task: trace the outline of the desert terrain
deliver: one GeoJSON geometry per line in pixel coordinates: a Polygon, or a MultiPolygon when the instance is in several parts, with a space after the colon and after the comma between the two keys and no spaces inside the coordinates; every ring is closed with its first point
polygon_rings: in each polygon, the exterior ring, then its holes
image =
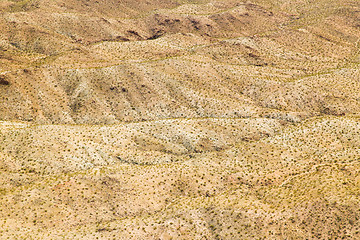
{"type": "Polygon", "coordinates": [[[360,2],[356,0],[255,0],[249,1],[215,0],[0,0],[0,239],[293,239],[360,239],[360,2]]]}

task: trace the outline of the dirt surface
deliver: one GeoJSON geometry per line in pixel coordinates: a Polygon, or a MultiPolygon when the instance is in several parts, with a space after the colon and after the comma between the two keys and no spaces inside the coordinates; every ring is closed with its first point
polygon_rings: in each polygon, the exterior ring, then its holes
{"type": "Polygon", "coordinates": [[[360,67],[360,5],[358,1],[258,0],[248,1],[220,0],[177,1],[167,0],[0,0],[0,239],[341,239],[360,239],[360,67]]]}

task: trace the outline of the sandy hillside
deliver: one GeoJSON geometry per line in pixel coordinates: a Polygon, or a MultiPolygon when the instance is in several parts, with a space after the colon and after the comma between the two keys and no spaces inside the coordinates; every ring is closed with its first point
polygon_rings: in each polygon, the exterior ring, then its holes
{"type": "Polygon", "coordinates": [[[0,239],[278,239],[360,239],[360,3],[356,0],[335,1],[329,0],[259,0],[245,1],[223,0],[137,0],[0,0],[0,239]]]}

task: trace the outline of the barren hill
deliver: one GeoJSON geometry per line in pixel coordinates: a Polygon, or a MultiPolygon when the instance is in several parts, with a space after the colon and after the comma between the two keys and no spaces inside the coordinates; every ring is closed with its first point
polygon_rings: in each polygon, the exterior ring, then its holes
{"type": "Polygon", "coordinates": [[[72,239],[315,239],[360,238],[359,179],[360,141],[360,3],[356,0],[337,1],[327,0],[261,0],[245,1],[223,0],[176,1],[166,0],[0,0],[0,238],[72,239]]]}

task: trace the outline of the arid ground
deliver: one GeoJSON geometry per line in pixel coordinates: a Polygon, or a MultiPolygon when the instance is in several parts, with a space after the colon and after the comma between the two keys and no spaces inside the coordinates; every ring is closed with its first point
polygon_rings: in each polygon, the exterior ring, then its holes
{"type": "Polygon", "coordinates": [[[249,1],[219,0],[0,0],[0,239],[190,239],[360,239],[360,2],[356,0],[255,0],[249,1]]]}

